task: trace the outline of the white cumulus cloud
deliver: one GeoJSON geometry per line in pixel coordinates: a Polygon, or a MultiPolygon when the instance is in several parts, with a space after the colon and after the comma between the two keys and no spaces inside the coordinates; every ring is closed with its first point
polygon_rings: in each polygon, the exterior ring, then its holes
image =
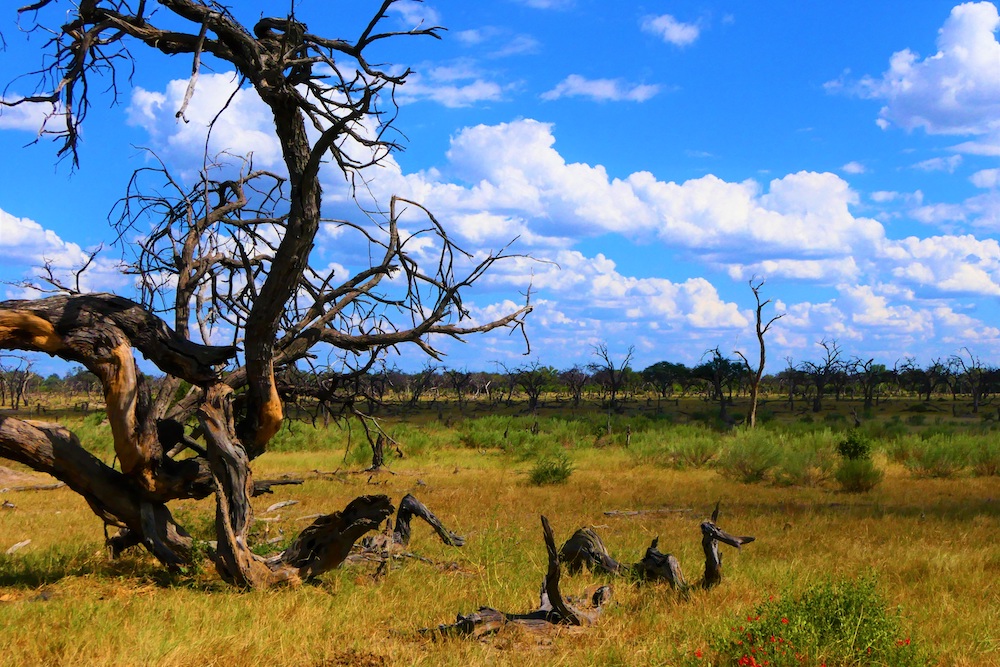
{"type": "Polygon", "coordinates": [[[700,35],[700,27],[696,24],[681,22],[668,13],[662,15],[646,17],[642,22],[642,29],[646,32],[656,35],[666,42],[679,47],[684,47],[694,43],[700,35]]]}
{"type": "MultiPolygon", "coordinates": [[[[993,146],[1000,135],[1000,44],[997,40],[996,33],[1000,20],[996,6],[990,2],[967,2],[954,7],[938,34],[936,54],[922,58],[909,48],[893,53],[887,71],[879,78],[867,77],[861,81],[860,91],[865,95],[885,101],[885,105],[879,113],[879,123],[884,127],[895,125],[910,130],[921,128],[931,134],[986,135],[985,146],[993,146]]],[[[975,152],[975,145],[985,142],[973,142],[964,146],[965,152],[975,152]]],[[[979,152],[988,151],[987,147],[980,145],[979,152]]]]}

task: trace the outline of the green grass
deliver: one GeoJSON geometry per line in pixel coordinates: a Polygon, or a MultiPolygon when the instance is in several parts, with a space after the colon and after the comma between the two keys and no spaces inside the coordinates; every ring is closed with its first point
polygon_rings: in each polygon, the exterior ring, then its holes
{"type": "MultiPolygon", "coordinates": [[[[887,624],[871,630],[888,644],[910,637],[913,654],[944,666],[1000,666],[1000,618],[996,582],[1000,567],[1000,475],[973,473],[975,462],[992,451],[995,433],[979,424],[955,427],[964,465],[951,477],[919,474],[905,463],[934,424],[898,426],[871,435],[876,464],[886,473],[880,485],[865,493],[843,493],[831,473],[845,429],[821,418],[808,425],[777,420],[758,433],[722,433],[649,415],[630,423],[628,415],[614,415],[609,436],[607,415],[548,414],[535,418],[508,414],[456,422],[385,420],[386,427],[405,455],[388,460],[392,473],[317,475],[310,471],[359,470],[370,462],[369,447],[356,427],[346,464],[346,430],[293,423],[280,447],[257,460],[254,473],[261,478],[300,472],[307,481],[253,501],[259,517],[276,519],[255,525],[255,539],[290,538],[308,524],[304,517],[341,508],[358,494],[387,493],[395,502],[411,491],[468,542],[462,550],[444,546],[424,524],[415,524],[411,550],[428,560],[404,560],[378,579],[373,565],[352,566],[330,572],[314,585],[241,595],[220,582],[209,565],[169,575],[140,549],[111,562],[102,548],[103,528],[81,498],[68,490],[3,493],[17,508],[0,511],[0,665],[519,665],[685,665],[701,650],[700,664],[734,664],[722,644],[740,619],[798,612],[811,656],[835,657],[833,664],[852,664],[821,638],[828,628],[869,616],[816,603],[816,590],[845,589],[887,624]],[[488,641],[431,641],[417,633],[485,605],[513,612],[533,610],[546,563],[538,516],[548,515],[560,542],[581,526],[595,526],[613,555],[628,563],[639,559],[652,538],[679,559],[689,581],[698,580],[703,563],[699,525],[721,498],[721,527],[758,538],[738,551],[725,546],[723,585],[683,597],[663,586],[614,581],[614,600],[596,627],[583,631],[565,630],[540,638],[509,628],[488,641]],[[726,474],[725,458],[738,448],[746,458],[778,451],[759,482],[726,474]],[[560,452],[572,463],[572,473],[560,484],[533,486],[529,474],[539,461],[560,452]],[[668,509],[692,511],[608,517],[607,510],[668,509]],[[11,544],[30,538],[32,543],[9,557],[2,554],[11,544]],[[300,502],[264,515],[267,506],[289,498],[300,502]]],[[[215,504],[209,499],[173,503],[174,514],[199,537],[210,538],[215,504]]],[[[92,414],[70,424],[88,446],[110,461],[110,434],[92,414]]],[[[575,595],[602,578],[583,573],[563,579],[564,592],[575,595]]]]}

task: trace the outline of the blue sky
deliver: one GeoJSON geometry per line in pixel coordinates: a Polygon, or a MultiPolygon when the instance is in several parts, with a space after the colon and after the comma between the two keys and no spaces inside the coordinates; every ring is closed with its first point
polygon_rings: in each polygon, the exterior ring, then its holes
{"type": "MultiPolygon", "coordinates": [[[[494,335],[443,346],[449,367],[491,368],[493,360],[513,365],[536,360],[562,368],[593,361],[593,345],[605,343],[619,356],[632,344],[638,369],[661,359],[696,364],[708,348],[753,350],[751,276],[767,279],[762,292],[784,316],[769,334],[769,371],[820,356],[819,340],[836,340],[847,354],[893,363],[910,355],[922,363],[968,349],[985,360],[1000,364],[1000,243],[1000,53],[998,8],[991,2],[896,1],[827,3],[706,1],[497,0],[489,3],[432,0],[402,3],[390,21],[401,28],[423,21],[448,27],[443,40],[405,39],[384,46],[375,58],[413,68],[415,73],[397,95],[406,148],[368,176],[375,197],[397,194],[425,203],[469,251],[496,249],[518,236],[512,251],[532,256],[502,264],[467,300],[479,320],[511,307],[531,284],[530,357],[517,337],[494,335]]],[[[233,90],[232,77],[220,66],[203,72],[185,124],[174,121],[191,61],[138,51],[140,65],[131,82],[122,82],[118,104],[95,98],[77,172],[58,162],[46,139],[32,146],[39,118],[15,109],[0,116],[0,279],[17,282],[47,258],[63,270],[80,261],[85,251],[115,239],[106,217],[134,169],[149,159],[137,146],[152,148],[183,176],[200,163],[205,124],[233,90]]],[[[259,100],[241,92],[212,137],[211,150],[253,151],[256,164],[279,165],[259,100]]],[[[33,82],[15,76],[39,66],[40,35],[27,39],[8,23],[1,29],[8,47],[0,62],[7,99],[30,92],[33,82]]],[[[297,12],[314,33],[350,37],[374,2],[339,3],[335,16],[319,0],[301,0],[297,12]]],[[[121,250],[108,246],[85,281],[86,288],[130,294],[130,282],[116,269],[121,250]]],[[[321,234],[315,262],[358,269],[357,258],[337,234],[321,234]]],[[[330,214],[344,214],[344,188],[336,173],[326,175],[330,214]]],[[[270,2],[246,11],[248,20],[287,9],[287,2],[270,2]]],[[[414,348],[389,362],[415,369],[425,358],[414,348]]],[[[21,297],[23,289],[0,285],[4,298],[21,297]]]]}

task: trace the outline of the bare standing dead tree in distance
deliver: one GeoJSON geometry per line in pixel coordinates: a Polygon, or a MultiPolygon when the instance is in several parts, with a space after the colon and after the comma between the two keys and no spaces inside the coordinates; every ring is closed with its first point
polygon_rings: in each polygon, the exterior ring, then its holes
{"type": "Polygon", "coordinates": [[[634,354],[634,346],[630,346],[621,362],[616,364],[610,352],[606,343],[601,343],[593,347],[593,353],[597,360],[588,366],[594,380],[602,384],[608,392],[608,404],[609,410],[616,410],[619,406],[618,395],[623,389],[629,365],[634,354]]]}
{"type": "Polygon", "coordinates": [[[762,314],[765,307],[771,303],[770,299],[762,301],[760,291],[765,283],[763,279],[753,278],[748,282],[756,300],[755,321],[756,334],[759,346],[759,359],[756,369],[752,367],[746,356],[740,350],[735,352],[743,361],[751,378],[750,391],[750,405],[746,420],[747,425],[753,429],[756,425],[757,410],[760,386],[766,363],[766,352],[764,336],[775,322],[783,317],[784,313],[776,315],[764,323],[762,314]]]}
{"type": "MultiPolygon", "coordinates": [[[[140,51],[185,57],[193,74],[178,115],[182,118],[201,69],[234,70],[241,87],[256,94],[269,109],[283,161],[278,171],[258,170],[249,159],[227,171],[206,169],[192,187],[181,184],[162,163],[138,171],[119,207],[119,229],[141,231],[132,268],[143,284],[140,302],[108,294],[65,293],[40,300],[0,302],[0,348],[39,351],[84,365],[102,381],[120,473],[91,455],[73,434],[60,426],[0,417],[0,454],[57,477],[82,496],[106,524],[118,528],[117,547],[142,544],[167,566],[177,568],[193,558],[192,541],[166,507],[171,500],[216,495],[217,569],[224,579],[246,589],[313,578],[342,561],[354,540],[390,515],[393,506],[385,496],[362,496],[342,511],[317,519],[286,552],[267,559],[253,552],[248,538],[253,515],[249,500],[254,488],[250,462],[264,452],[283,422],[281,370],[323,356],[328,370],[350,377],[369,371],[387,351],[410,342],[437,360],[436,340],[522,326],[529,304],[496,320],[471,323],[463,295],[496,262],[507,256],[505,250],[474,259],[455,245],[440,222],[418,203],[392,198],[385,210],[361,221],[324,221],[320,170],[337,169],[350,181],[398,147],[391,137],[396,111],[393,94],[410,73],[369,62],[371,45],[406,36],[440,37],[441,28],[430,26],[398,31],[383,28],[395,0],[380,0],[350,40],[313,34],[294,12],[271,18],[209,0],[85,0],[63,8],[57,0],[39,0],[19,10],[21,30],[51,36],[44,46],[34,94],[0,105],[46,105],[50,120],[41,132],[59,142],[59,153],[79,165],[81,132],[95,95],[104,91],[116,102],[140,51]],[[337,225],[369,246],[370,265],[349,276],[313,268],[309,258],[322,223],[337,225]],[[196,417],[206,454],[175,461],[159,441],[157,424],[167,418],[183,425],[196,417]],[[154,395],[135,362],[136,349],[168,376],[167,385],[154,395]],[[419,266],[412,251],[417,238],[430,239],[437,261],[419,266]],[[407,209],[426,220],[422,230],[400,229],[407,209]],[[184,381],[193,388],[182,400],[173,400],[184,381]],[[173,312],[171,327],[157,314],[173,312]],[[244,25],[236,14],[255,18],[244,25]]],[[[331,382],[321,400],[335,400],[340,382],[331,382]]]]}

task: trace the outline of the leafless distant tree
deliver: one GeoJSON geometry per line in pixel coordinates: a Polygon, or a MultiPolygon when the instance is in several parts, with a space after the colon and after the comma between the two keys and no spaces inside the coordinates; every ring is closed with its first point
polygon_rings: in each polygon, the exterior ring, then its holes
{"type": "Polygon", "coordinates": [[[553,388],[557,375],[556,370],[551,367],[543,366],[540,362],[536,361],[520,367],[515,370],[515,381],[528,398],[528,410],[531,414],[535,414],[540,404],[542,393],[553,388]]]}
{"type": "Polygon", "coordinates": [[[963,347],[960,352],[949,357],[949,364],[956,370],[955,374],[958,380],[969,393],[971,401],[971,413],[977,414],[989,395],[995,388],[997,377],[997,369],[987,365],[967,347],[963,347]]]}
{"type": "Polygon", "coordinates": [[[565,386],[569,392],[573,401],[574,407],[579,407],[582,399],[583,390],[591,379],[589,374],[577,366],[564,371],[559,374],[559,379],[565,386]]]}
{"type": "Polygon", "coordinates": [[[22,355],[0,354],[0,406],[6,405],[8,400],[11,409],[18,410],[23,406],[27,406],[29,399],[29,390],[33,381],[38,379],[33,370],[33,364],[31,360],[22,355]]]}
{"type": "Polygon", "coordinates": [[[120,231],[140,230],[132,270],[143,283],[138,302],[108,294],[83,294],[71,284],[47,299],[0,302],[0,349],[38,350],[82,364],[101,379],[121,473],[88,454],[73,434],[62,428],[0,417],[0,454],[56,476],[81,495],[105,522],[120,529],[114,548],[142,544],[167,566],[177,567],[192,559],[192,541],[166,507],[173,499],[216,495],[217,571],[239,587],[261,587],[313,577],[341,562],[354,540],[392,511],[386,497],[365,497],[311,525],[283,554],[267,559],[252,552],[248,533],[254,518],[249,500],[254,488],[250,462],[264,451],[284,420],[279,369],[322,358],[324,369],[350,377],[369,371],[385,351],[410,342],[437,359],[436,340],[522,325],[527,304],[494,321],[470,324],[462,296],[506,251],[473,260],[452,242],[440,221],[418,204],[394,198],[376,216],[330,222],[368,243],[372,264],[350,276],[314,269],[309,258],[323,221],[320,171],[326,163],[351,179],[393,151],[394,90],[404,83],[410,71],[371,64],[367,54],[371,45],[404,36],[440,37],[440,28],[426,25],[399,32],[383,27],[395,0],[374,1],[371,16],[349,40],[313,34],[294,12],[244,25],[236,14],[260,17],[260,12],[207,0],[88,0],[65,6],[55,0],[40,0],[20,10],[21,29],[46,36],[34,94],[3,105],[42,104],[51,113],[41,133],[59,141],[59,153],[79,165],[82,129],[97,93],[117,97],[141,50],[185,57],[191,71],[189,90],[176,114],[182,118],[201,69],[235,69],[241,85],[255,93],[270,111],[283,162],[281,170],[261,170],[248,157],[237,170],[205,169],[194,186],[185,186],[161,163],[136,173],[118,210],[120,231]],[[169,456],[189,417],[197,417],[205,453],[182,460],[169,456]],[[155,395],[136,367],[136,349],[168,376],[167,387],[155,395]],[[419,237],[432,239],[437,262],[419,266],[411,250],[419,237]],[[424,216],[423,231],[399,228],[405,211],[424,216]],[[183,381],[194,387],[181,401],[173,400],[183,381]],[[173,312],[169,326],[157,314],[173,312]]]}
{"type": "Polygon", "coordinates": [[[634,347],[630,346],[620,363],[616,363],[605,342],[593,347],[593,354],[598,360],[588,365],[594,380],[600,383],[606,389],[608,400],[608,407],[616,410],[619,406],[618,396],[624,387],[626,378],[626,373],[634,353],[634,347]]]}
{"type": "Polygon", "coordinates": [[[802,362],[801,369],[805,372],[815,388],[812,408],[813,412],[820,412],[822,408],[822,403],[827,387],[833,379],[835,374],[843,372],[845,363],[842,357],[842,350],[836,340],[828,340],[824,339],[818,343],[824,350],[824,357],[818,362],[802,362]]]}
{"type": "Polygon", "coordinates": [[[756,427],[756,420],[759,391],[766,363],[766,352],[764,336],[775,322],[783,317],[784,313],[772,317],[765,323],[762,315],[764,308],[772,301],[769,299],[762,301],[760,291],[764,284],[764,280],[750,279],[749,285],[754,295],[756,303],[755,319],[756,325],[756,334],[759,346],[759,357],[757,367],[753,368],[746,356],[740,351],[735,352],[742,360],[750,377],[750,405],[746,419],[747,424],[751,428],[756,427]]]}

